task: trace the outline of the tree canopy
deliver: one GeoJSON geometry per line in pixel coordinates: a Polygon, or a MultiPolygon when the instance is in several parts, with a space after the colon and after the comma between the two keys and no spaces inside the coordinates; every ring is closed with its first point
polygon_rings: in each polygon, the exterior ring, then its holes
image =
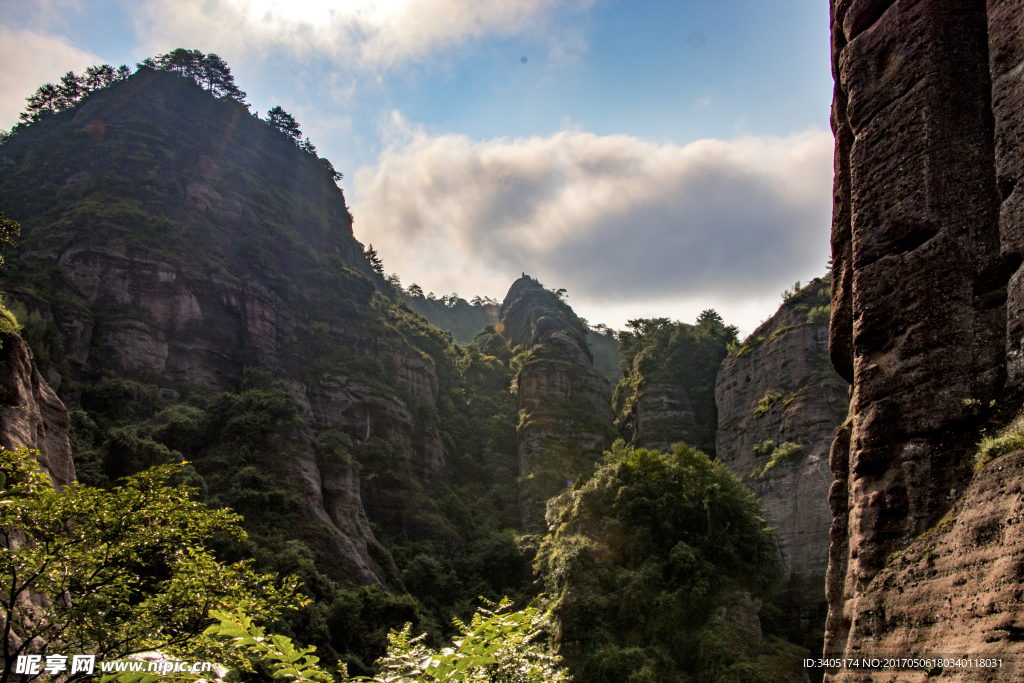
{"type": "Polygon", "coordinates": [[[3,619],[3,657],[5,666],[0,683],[8,683],[18,654],[88,653],[107,660],[156,649],[175,655],[208,656],[215,643],[203,633],[212,622],[210,610],[241,609],[260,619],[272,618],[287,608],[298,607],[296,580],[256,574],[247,561],[224,564],[207,547],[215,535],[244,538],[238,515],[226,510],[211,510],[192,499],[195,490],[184,484],[169,485],[167,480],[180,475],[181,466],[165,465],[125,478],[120,486],[107,490],[77,485],[57,491],[35,462],[35,453],[22,448],[16,451],[0,450],[0,488],[5,499],[0,504],[0,533],[5,551],[0,554],[0,613],[3,619]]]}
{"type": "Polygon", "coordinates": [[[758,642],[715,616],[719,606],[731,604],[739,590],[760,595],[772,585],[776,575],[775,544],[755,498],[724,465],[681,443],[671,453],[629,448],[619,439],[592,478],[585,485],[568,491],[548,503],[547,522],[552,532],[545,538],[535,565],[555,606],[556,631],[568,663],[578,679],[594,683],[639,683],[735,680],[724,675],[732,668],[747,666],[749,653],[744,646],[721,648],[734,640],[758,642]]]}

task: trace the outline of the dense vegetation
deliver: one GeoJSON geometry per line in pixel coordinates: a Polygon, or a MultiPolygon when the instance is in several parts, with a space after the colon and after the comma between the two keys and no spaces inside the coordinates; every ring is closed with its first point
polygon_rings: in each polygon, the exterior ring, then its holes
{"type": "Polygon", "coordinates": [[[680,444],[670,453],[629,448],[619,439],[591,480],[551,500],[547,514],[554,533],[545,538],[536,563],[548,592],[554,596],[558,640],[576,679],[588,683],[801,680],[798,651],[776,640],[752,639],[744,629],[715,616],[719,606],[743,600],[743,592],[761,595],[775,582],[776,557],[772,532],[764,526],[756,500],[725,467],[692,448],[680,444]]]}
{"type": "Polygon", "coordinates": [[[17,656],[29,653],[55,654],[87,652],[107,661],[155,649],[179,656],[209,657],[213,643],[203,636],[213,609],[242,610],[263,620],[297,606],[294,578],[278,578],[253,572],[251,561],[223,562],[210,550],[215,535],[245,541],[238,515],[226,510],[212,510],[191,500],[195,491],[185,484],[167,485],[168,477],[178,475],[169,464],[130,477],[111,491],[78,485],[56,492],[48,476],[40,472],[33,454],[23,448],[16,451],[0,450],[0,490],[6,499],[0,507],[0,532],[5,548],[0,555],[0,574],[6,587],[0,597],[4,634],[2,683],[11,680],[17,656]]]}
{"type": "MultiPolygon", "coordinates": [[[[162,464],[189,461],[178,473],[209,509],[228,507],[243,515],[246,535],[218,534],[208,544],[226,563],[252,559],[254,571],[297,576],[310,603],[281,617],[269,627],[357,675],[374,675],[391,629],[408,622],[435,649],[460,632],[452,618],[469,619],[483,597],[496,602],[506,595],[523,607],[546,587],[554,594],[561,645],[584,648],[569,653],[583,683],[607,680],[668,681],[691,670],[697,680],[747,680],[779,657],[777,646],[745,643],[734,626],[713,617],[738,589],[761,593],[771,584],[773,550],[752,502],[722,468],[685,446],[668,455],[616,446],[602,468],[570,442],[564,447],[571,488],[552,507],[553,535],[522,533],[517,428],[531,425],[512,392],[519,372],[566,362],[545,342],[555,331],[568,336],[607,378],[622,347],[626,383],[617,395],[622,414],[629,416],[630,391],[660,373],[688,386],[699,409],[692,442],[706,447],[714,373],[736,331],[710,311],[693,324],[635,320],[630,331],[617,335],[578,318],[561,295],[532,282],[511,296],[504,331],[493,325],[495,301],[430,298],[387,277],[377,253],[355,241],[335,169],[320,158],[288,113],[276,107],[265,120],[249,115],[242,92],[228,88],[214,55],[176,50],[36,116],[7,136],[0,151],[0,203],[25,227],[17,252],[0,274],[11,308],[42,372],[54,382],[71,412],[73,454],[81,483],[110,491],[119,479],[162,464]],[[120,363],[113,340],[116,331],[158,326],[153,310],[112,298],[88,299],[62,264],[85,248],[116,258],[164,264],[180,277],[223,284],[232,293],[251,287],[291,316],[272,362],[253,353],[231,355],[237,340],[214,338],[224,359],[215,378],[201,382],[120,363]],[[383,585],[360,586],[336,564],[324,561],[330,530],[310,517],[298,463],[312,454],[319,473],[357,479],[374,537],[364,539],[383,585]],[[338,378],[371,394],[380,410],[408,414],[407,425],[388,436],[326,425],[298,401],[296,386],[326,392],[338,378]],[[416,398],[393,357],[352,343],[353,338],[401,351],[433,368],[437,399],[416,398]],[[425,477],[417,460],[421,440],[436,433],[444,453],[444,471],[425,477]],[[636,606],[657,609],[632,623],[636,606]],[[430,318],[459,331],[456,336],[429,323],[430,318]]],[[[568,400],[547,406],[550,422],[567,432],[582,424],[609,444],[615,432],[583,402],[568,400]]],[[[566,471],[550,469],[551,494],[566,490],[566,471]]],[[[210,294],[206,310],[226,305],[210,294]]],[[[268,673],[258,668],[245,676],[252,681],[268,673]]]]}
{"type": "Polygon", "coordinates": [[[720,315],[711,309],[701,313],[694,325],[671,321],[667,318],[632,320],[628,324],[629,329],[618,334],[622,358],[622,369],[625,379],[616,389],[614,403],[618,426],[623,437],[639,445],[648,444],[685,442],[709,453],[714,453],[717,424],[714,389],[719,366],[737,340],[737,327],[724,324],[720,315]],[[644,392],[659,384],[678,394],[677,401],[686,407],[683,415],[648,418],[641,428],[637,421],[638,404],[644,392]]]}

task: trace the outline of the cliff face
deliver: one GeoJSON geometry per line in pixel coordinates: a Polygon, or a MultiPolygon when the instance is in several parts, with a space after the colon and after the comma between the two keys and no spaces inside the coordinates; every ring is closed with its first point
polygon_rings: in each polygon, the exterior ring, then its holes
{"type": "MultiPolygon", "coordinates": [[[[1024,213],[1020,209],[1022,79],[1024,9],[1017,3],[992,0],[860,3],[837,0],[832,3],[832,56],[836,82],[832,119],[836,140],[831,357],[838,372],[853,383],[850,417],[833,445],[830,464],[836,480],[829,494],[834,518],[827,589],[830,606],[825,656],[872,651],[886,643],[927,644],[934,653],[969,645],[972,652],[1020,652],[1022,645],[997,629],[985,641],[956,636],[956,615],[940,610],[924,625],[910,602],[891,595],[894,573],[881,575],[893,553],[926,541],[920,536],[945,516],[957,500],[986,500],[981,479],[971,484],[971,449],[981,422],[1021,386],[1021,264],[1024,259],[1024,213]],[[892,611],[878,615],[880,603],[892,611]]],[[[967,580],[971,573],[964,557],[943,559],[950,581],[967,580]]],[[[1012,564],[990,565],[991,580],[1019,581],[1012,564]]],[[[1010,504],[1000,495],[991,495],[989,515],[1010,504]]],[[[933,582],[914,591],[941,590],[941,582],[933,582]]],[[[1024,616],[1012,607],[1008,619],[1015,622],[1024,616]]]]}
{"type": "Polygon", "coordinates": [[[725,324],[715,311],[704,311],[694,325],[662,319],[630,321],[631,330],[619,333],[623,365],[626,370],[625,380],[616,387],[614,409],[620,434],[634,446],[670,452],[673,444],[682,442],[714,456],[717,419],[714,391],[716,375],[730,343],[736,342],[736,328],[725,324]]]}
{"type": "Polygon", "coordinates": [[[828,356],[828,313],[829,289],[827,281],[817,280],[789,296],[777,313],[751,334],[747,341],[723,361],[714,390],[718,408],[717,457],[759,497],[767,522],[775,528],[781,563],[793,603],[787,618],[795,624],[802,619],[819,640],[824,623],[824,584],[828,560],[831,517],[827,495],[833,479],[828,468],[828,453],[838,425],[845,420],[848,407],[848,384],[833,371],[828,356]]]}
{"type": "Polygon", "coordinates": [[[55,486],[62,488],[75,480],[75,472],[68,435],[70,421],[67,409],[41,375],[32,360],[28,347],[20,337],[5,335],[0,350],[0,447],[11,450],[22,446],[39,451],[38,460],[42,470],[49,475],[55,486]]]}
{"type": "Polygon", "coordinates": [[[362,480],[350,466],[328,474],[319,470],[312,443],[320,432],[339,429],[357,445],[377,439],[405,448],[413,475],[425,480],[438,474],[445,458],[433,413],[439,386],[431,357],[407,341],[386,318],[387,306],[378,301],[372,274],[354,237],[344,197],[321,162],[234,102],[214,99],[187,79],[143,69],[129,79],[89,96],[75,109],[48,117],[19,133],[0,150],[0,202],[24,227],[18,251],[4,275],[4,289],[54,327],[63,353],[48,371],[61,379],[66,399],[75,404],[81,391],[102,376],[115,375],[158,386],[171,394],[197,383],[221,392],[238,386],[245,367],[272,368],[304,410],[303,453],[290,468],[291,476],[305,488],[308,517],[325,527],[325,564],[337,568],[335,575],[364,584],[383,580],[369,549],[376,546],[366,515],[390,530],[399,504],[379,492],[380,479],[362,480]]]}
{"type": "Polygon", "coordinates": [[[610,388],[607,381],[594,370],[586,339],[588,330],[567,305],[532,278],[525,276],[512,285],[502,304],[498,329],[517,355],[512,366],[519,365],[516,381],[520,417],[517,430],[520,466],[519,498],[524,530],[537,531],[543,527],[545,501],[565,489],[567,482],[589,475],[599,455],[610,446],[613,435],[610,388]]]}

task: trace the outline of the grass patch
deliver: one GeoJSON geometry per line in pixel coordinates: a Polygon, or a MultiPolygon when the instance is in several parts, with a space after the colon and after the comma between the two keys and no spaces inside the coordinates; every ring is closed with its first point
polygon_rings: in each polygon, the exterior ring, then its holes
{"type": "Polygon", "coordinates": [[[794,442],[784,442],[775,448],[771,455],[771,459],[766,463],[760,475],[765,474],[778,465],[794,462],[798,460],[806,454],[806,447],[794,442]]]}
{"type": "Polygon", "coordinates": [[[980,441],[975,457],[975,472],[980,470],[995,458],[1013,451],[1024,448],[1024,424],[1017,420],[994,436],[986,436],[980,441]]]}
{"type": "Polygon", "coordinates": [[[783,394],[781,392],[774,390],[769,390],[759,402],[753,413],[753,419],[761,419],[772,407],[776,403],[783,398],[783,394]]]}
{"type": "Polygon", "coordinates": [[[809,310],[807,316],[807,320],[808,324],[826,325],[830,324],[831,308],[831,303],[814,307],[809,310]]]}

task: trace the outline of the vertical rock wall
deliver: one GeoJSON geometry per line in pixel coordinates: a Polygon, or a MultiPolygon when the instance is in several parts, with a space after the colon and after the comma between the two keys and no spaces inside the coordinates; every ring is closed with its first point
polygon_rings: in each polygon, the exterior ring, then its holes
{"type": "Polygon", "coordinates": [[[41,469],[49,475],[55,486],[64,487],[76,479],[68,435],[70,424],[69,414],[64,405],[40,374],[32,360],[28,347],[20,337],[3,335],[0,351],[0,447],[11,450],[21,447],[38,450],[41,469]]]}
{"type": "MultiPolygon", "coordinates": [[[[894,602],[893,559],[899,551],[926,562],[929,557],[918,547],[959,498],[962,506],[972,474],[971,450],[988,407],[1002,401],[1009,374],[1009,388],[1021,386],[1022,275],[1009,276],[1024,260],[1021,200],[1016,184],[1021,175],[1022,7],[1020,2],[972,0],[868,1],[832,0],[831,25],[833,71],[836,82],[832,118],[836,142],[833,234],[834,265],[830,351],[836,371],[853,382],[850,416],[832,446],[830,503],[834,517],[827,590],[830,605],[825,656],[882,653],[912,642],[938,652],[953,644],[944,636],[920,639],[925,625],[951,617],[937,611],[911,616],[908,604],[894,602]]],[[[990,652],[1009,643],[1006,636],[978,634],[972,642],[990,652]]],[[[845,671],[836,680],[866,680],[869,676],[845,671]]],[[[1010,565],[994,572],[1017,582],[1010,565]]],[[[936,597],[946,593],[938,580],[931,587],[936,597]]],[[[967,568],[961,556],[960,572],[966,581],[967,568]]],[[[916,577],[933,580],[935,571],[916,577]]]]}
{"type": "Polygon", "coordinates": [[[535,280],[525,275],[512,285],[501,306],[498,328],[518,356],[521,365],[516,378],[519,400],[519,423],[517,428],[520,464],[519,497],[523,530],[533,532],[542,531],[546,501],[564,490],[568,483],[588,473],[601,453],[610,446],[614,433],[612,424],[611,393],[608,383],[594,368],[586,340],[588,330],[565,303],[535,280]]]}
{"type": "MultiPolygon", "coordinates": [[[[714,391],[718,409],[717,456],[759,497],[769,524],[775,528],[785,576],[804,586],[807,594],[801,596],[802,607],[809,608],[822,603],[828,556],[831,515],[826,498],[832,478],[828,468],[828,454],[837,426],[845,420],[848,406],[848,384],[833,371],[828,359],[828,320],[808,322],[808,314],[828,293],[828,283],[818,279],[803,289],[751,335],[747,342],[723,361],[714,391]],[[772,452],[786,442],[801,447],[790,456],[772,452]]],[[[819,621],[825,617],[819,606],[819,621]]]]}

